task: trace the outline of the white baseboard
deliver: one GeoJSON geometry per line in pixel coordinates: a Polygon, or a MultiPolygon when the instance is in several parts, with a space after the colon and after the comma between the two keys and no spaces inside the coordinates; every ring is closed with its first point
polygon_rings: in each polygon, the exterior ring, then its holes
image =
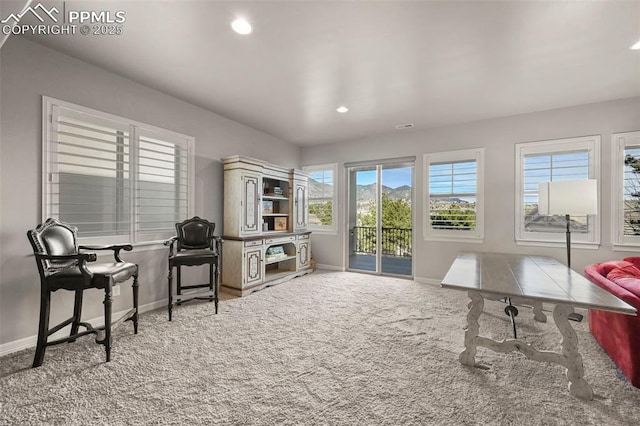
{"type": "Polygon", "coordinates": [[[415,277],[414,280],[415,282],[423,284],[427,284],[437,286],[439,287],[441,284],[441,279],[432,278],[424,277],[415,277]]]}
{"type": "MultiPolygon", "coordinates": [[[[30,348],[35,348],[37,341],[37,334],[35,335],[0,345],[0,357],[11,353],[30,348]]],[[[139,306],[139,314],[167,306],[167,299],[162,300],[139,306]]],[[[54,340],[68,336],[70,326],[68,326],[48,337],[50,340],[54,340]]],[[[104,316],[82,321],[91,323],[95,328],[104,325],[104,316]]],[[[129,311],[127,310],[112,313],[112,318],[117,319],[129,311]]]]}
{"type": "Polygon", "coordinates": [[[343,272],[347,270],[343,267],[331,265],[323,264],[316,264],[316,268],[319,269],[327,270],[331,270],[343,272]]]}

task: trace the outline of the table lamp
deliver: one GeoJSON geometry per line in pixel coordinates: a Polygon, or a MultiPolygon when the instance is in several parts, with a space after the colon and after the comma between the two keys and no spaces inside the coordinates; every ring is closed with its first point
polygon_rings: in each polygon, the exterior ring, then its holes
{"type": "MultiPolygon", "coordinates": [[[[570,215],[580,215],[597,214],[598,210],[597,189],[597,181],[594,179],[583,179],[581,180],[574,180],[543,182],[539,184],[539,194],[538,213],[542,215],[564,215],[566,220],[566,235],[567,267],[571,269],[571,244],[570,215]]],[[[578,321],[582,321],[582,315],[578,314],[572,314],[568,318],[578,321]]]]}

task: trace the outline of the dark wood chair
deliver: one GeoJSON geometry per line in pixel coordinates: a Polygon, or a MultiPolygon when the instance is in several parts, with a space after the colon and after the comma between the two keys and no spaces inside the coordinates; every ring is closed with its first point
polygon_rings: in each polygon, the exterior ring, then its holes
{"type": "Polygon", "coordinates": [[[112,329],[126,320],[132,320],[134,328],[134,334],[138,333],[138,265],[125,262],[120,258],[120,250],[131,251],[132,245],[90,246],[79,246],[77,239],[77,228],[61,221],[50,218],[26,234],[32,246],[40,277],[41,287],[41,297],[39,327],[36,350],[33,367],[39,367],[43,361],[46,347],[66,342],[74,342],[78,337],[88,334],[96,334],[96,343],[104,345],[106,353],[106,361],[109,362],[111,357],[111,335],[112,329]],[[86,289],[104,289],[104,326],[95,328],[89,323],[81,321],[83,294],[86,289]],[[51,292],[62,290],[75,291],[74,313],[72,317],[51,328],[49,324],[51,292]],[[133,308],[116,321],[112,323],[112,286],[126,281],[133,277],[133,308]],[[113,250],[115,263],[94,263],[97,257],[95,253],[82,251],[113,250]],[[47,337],[70,324],[72,328],[68,337],[49,342],[47,337]],[[80,325],[86,329],[79,332],[80,325]]]}
{"type": "Polygon", "coordinates": [[[177,235],[164,242],[169,248],[168,266],[169,270],[168,277],[168,309],[169,321],[172,321],[172,311],[174,302],[173,285],[173,268],[177,268],[177,285],[175,299],[175,303],[179,305],[184,302],[199,299],[213,301],[215,305],[215,313],[218,313],[218,292],[223,238],[214,236],[215,224],[196,216],[180,223],[175,223],[177,235]],[[209,265],[209,282],[204,284],[182,285],[181,278],[181,266],[198,266],[200,265],[209,265]],[[184,294],[182,290],[195,290],[184,294]],[[206,289],[206,295],[201,291],[197,289],[206,289]]]}

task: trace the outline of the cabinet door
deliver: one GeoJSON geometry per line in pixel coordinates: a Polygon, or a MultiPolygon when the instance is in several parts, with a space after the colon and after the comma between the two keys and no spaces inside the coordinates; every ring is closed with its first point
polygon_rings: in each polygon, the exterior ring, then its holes
{"type": "Polygon", "coordinates": [[[308,183],[305,181],[300,181],[296,180],[294,184],[294,220],[293,231],[306,230],[308,219],[308,183]]]}
{"type": "Polygon", "coordinates": [[[245,250],[244,257],[244,269],[243,280],[245,285],[262,282],[263,278],[263,267],[262,254],[263,246],[253,247],[245,250]]]}
{"type": "Polygon", "coordinates": [[[241,211],[241,235],[252,235],[261,232],[261,215],[260,211],[261,189],[261,176],[246,173],[242,175],[242,188],[241,211]]]}
{"type": "Polygon", "coordinates": [[[297,269],[299,270],[308,268],[310,264],[310,244],[308,240],[306,241],[300,241],[298,244],[297,269]]]}

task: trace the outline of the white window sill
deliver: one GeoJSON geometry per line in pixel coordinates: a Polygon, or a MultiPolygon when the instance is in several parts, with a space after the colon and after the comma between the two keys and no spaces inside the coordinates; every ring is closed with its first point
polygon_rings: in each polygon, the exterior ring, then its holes
{"type": "Polygon", "coordinates": [[[133,247],[133,251],[144,251],[157,250],[167,248],[164,245],[164,240],[153,241],[132,243],[133,242],[115,242],[107,241],[99,239],[91,238],[93,239],[79,239],[78,242],[80,246],[93,246],[91,245],[101,246],[120,245],[129,244],[133,247]]]}
{"type": "Polygon", "coordinates": [[[484,242],[484,239],[480,237],[462,237],[440,236],[436,236],[430,235],[424,237],[424,241],[446,242],[457,243],[467,243],[480,244],[484,242]]]}
{"type": "Polygon", "coordinates": [[[154,251],[156,250],[167,249],[168,247],[164,245],[164,240],[160,241],[146,242],[142,242],[133,244],[133,251],[154,251]]]}
{"type": "MultiPolygon", "coordinates": [[[[566,241],[546,241],[524,240],[516,240],[516,245],[521,246],[534,246],[543,247],[566,248],[566,241]]],[[[571,241],[571,248],[597,250],[600,246],[600,242],[587,242],[571,241]]]]}
{"type": "Polygon", "coordinates": [[[633,243],[613,243],[612,246],[613,251],[637,252],[640,248],[640,243],[635,244],[633,243]]]}

